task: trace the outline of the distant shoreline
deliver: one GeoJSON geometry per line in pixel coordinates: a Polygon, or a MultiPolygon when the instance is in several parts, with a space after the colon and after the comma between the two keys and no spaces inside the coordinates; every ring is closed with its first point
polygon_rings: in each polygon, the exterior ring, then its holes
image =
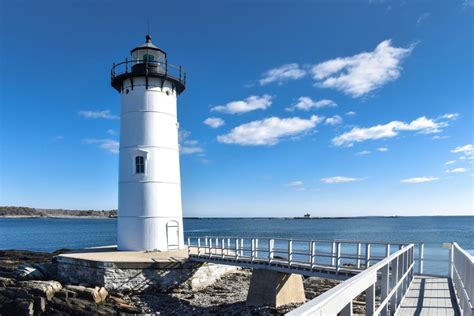
{"type": "MultiPolygon", "coordinates": [[[[361,219],[382,218],[386,219],[393,218],[404,218],[427,217],[474,217],[474,215],[418,215],[416,216],[365,216],[343,217],[313,217],[309,218],[293,217],[183,217],[184,219],[201,220],[212,220],[219,219],[223,220],[254,219],[284,220],[343,220],[347,219],[352,220],[361,219]]],[[[43,216],[37,215],[0,215],[0,219],[4,218],[15,219],[117,219],[117,217],[98,216],[72,215],[43,216]]]]}

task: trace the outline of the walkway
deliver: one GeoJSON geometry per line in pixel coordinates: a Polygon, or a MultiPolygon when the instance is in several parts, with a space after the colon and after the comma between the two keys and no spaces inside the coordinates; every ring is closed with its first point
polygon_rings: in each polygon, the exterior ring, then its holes
{"type": "Polygon", "coordinates": [[[414,315],[425,315],[429,316],[434,315],[460,315],[456,308],[453,306],[457,306],[453,290],[450,286],[448,278],[423,276],[417,276],[414,279],[402,303],[397,311],[397,316],[414,315]]]}

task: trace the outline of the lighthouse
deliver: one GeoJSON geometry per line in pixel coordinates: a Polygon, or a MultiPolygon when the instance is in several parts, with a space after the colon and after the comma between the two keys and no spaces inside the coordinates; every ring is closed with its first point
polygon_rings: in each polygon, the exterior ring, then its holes
{"type": "Polygon", "coordinates": [[[118,220],[117,233],[118,250],[139,251],[162,251],[184,249],[184,243],[181,196],[178,133],[179,124],[177,120],[177,98],[185,89],[186,75],[181,67],[169,64],[166,52],[154,45],[150,35],[147,35],[145,43],[131,50],[131,58],[113,65],[111,72],[111,85],[119,92],[121,101],[118,220]]]}

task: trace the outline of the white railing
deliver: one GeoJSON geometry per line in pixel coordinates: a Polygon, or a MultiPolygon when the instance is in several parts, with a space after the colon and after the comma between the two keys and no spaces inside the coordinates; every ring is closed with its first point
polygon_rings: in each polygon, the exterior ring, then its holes
{"type": "Polygon", "coordinates": [[[311,275],[312,270],[325,271],[337,275],[342,274],[355,274],[382,260],[407,244],[395,243],[337,240],[333,241],[319,240],[275,239],[268,238],[210,237],[189,237],[187,241],[189,257],[209,261],[224,261],[230,264],[252,267],[266,265],[270,267],[275,266],[285,266],[294,269],[300,269],[302,275],[311,275]]]}
{"type": "Polygon", "coordinates": [[[462,315],[470,316],[474,315],[473,301],[474,287],[474,257],[464,250],[456,243],[452,243],[450,254],[451,259],[450,274],[456,296],[462,315]]]}
{"type": "Polygon", "coordinates": [[[352,315],[352,304],[354,299],[365,292],[365,301],[366,315],[393,315],[404,297],[414,277],[414,244],[409,244],[376,264],[319,296],[307,303],[287,314],[291,316],[318,315],[323,316],[340,315],[344,316],[348,315],[352,315]],[[376,307],[375,293],[378,286],[380,287],[380,304],[376,307]]]}

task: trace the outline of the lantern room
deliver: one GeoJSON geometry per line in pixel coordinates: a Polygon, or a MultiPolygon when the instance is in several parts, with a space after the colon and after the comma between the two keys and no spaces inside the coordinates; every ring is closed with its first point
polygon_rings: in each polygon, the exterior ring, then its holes
{"type": "Polygon", "coordinates": [[[146,39],[146,43],[143,44],[131,50],[132,61],[136,63],[155,63],[166,64],[166,52],[165,52],[156,46],[151,42],[151,36],[147,34],[146,39]]]}

